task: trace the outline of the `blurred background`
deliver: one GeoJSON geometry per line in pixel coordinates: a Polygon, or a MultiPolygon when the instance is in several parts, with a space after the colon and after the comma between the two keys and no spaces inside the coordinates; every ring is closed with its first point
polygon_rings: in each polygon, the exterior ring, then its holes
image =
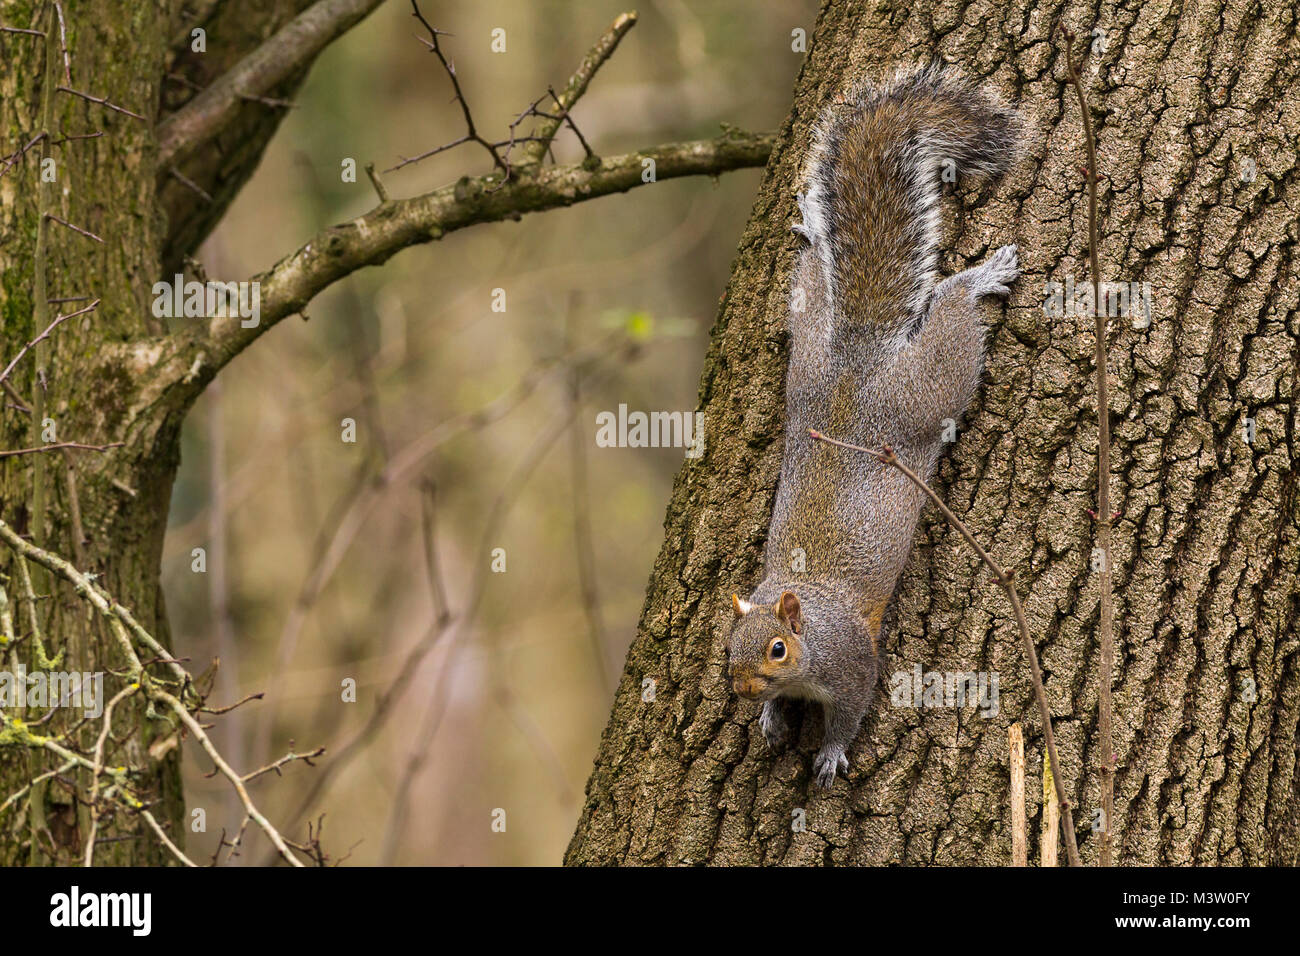
{"type": "MultiPolygon", "coordinates": [[[[198,671],[219,655],[214,704],[267,694],[216,720],[216,739],[239,768],[256,769],[287,753],[328,748],[312,768],[296,761],[253,782],[253,796],[283,831],[301,836],[324,815],[323,848],[351,864],[558,864],[570,837],[628,645],[633,637],[681,448],[598,448],[597,411],[692,411],[711,322],[762,172],[749,169],[720,177],[671,180],[560,210],[458,232],[338,283],[235,360],[189,418],[162,567],[175,648],[198,671]],[[194,573],[194,548],[203,548],[207,573],[194,573]],[[355,442],[344,440],[344,418],[355,421],[355,442]]],[[[320,58],[257,172],[199,255],[212,279],[247,279],[298,247],[318,229],[368,211],[376,200],[362,167],[385,168],[464,133],[447,77],[417,40],[408,4],[390,0],[320,58]],[[345,158],[356,160],[357,183],[340,181],[345,158]]],[[[572,114],[596,153],[612,155],[652,144],[717,135],[720,122],[773,131],[784,121],[802,54],[791,51],[791,30],[813,31],[814,0],[641,0],[638,21],[572,114]]],[[[559,88],[625,4],[605,2],[423,2],[424,13],[440,30],[480,129],[493,139],[550,84],[559,88]],[[491,52],[494,29],[505,30],[505,53],[491,52]]],[[[203,755],[186,751],[187,805],[205,808],[207,831],[187,835],[194,858],[209,857],[243,816],[203,755]]],[[[489,170],[485,152],[471,143],[383,177],[392,197],[407,197],[489,170]]],[[[251,830],[235,863],[266,862],[266,844],[251,830]]],[[[558,162],[581,160],[581,147],[567,130],[557,138],[558,162]]]]}

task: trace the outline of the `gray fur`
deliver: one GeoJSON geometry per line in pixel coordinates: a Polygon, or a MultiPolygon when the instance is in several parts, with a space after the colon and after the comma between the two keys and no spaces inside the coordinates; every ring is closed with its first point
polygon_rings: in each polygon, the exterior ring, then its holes
{"type": "Polygon", "coordinates": [[[784,458],[765,554],[765,577],[749,598],[755,609],[737,616],[729,638],[729,670],[739,691],[763,702],[760,729],[775,750],[789,733],[788,699],[801,698],[820,704],[824,722],[823,744],[813,763],[814,778],[824,788],[849,767],[847,754],[876,690],[881,618],[910,552],[924,496],[904,476],[868,455],[812,441],[809,429],[868,448],[892,447],[900,460],[928,479],[940,455],[944,419],[959,420],[974,395],[984,363],[984,332],[976,306],[981,296],[1004,295],[1019,273],[1015,245],[1004,246],[984,263],[935,284],[938,172],[931,149],[961,155],[965,171],[996,176],[1014,157],[1016,119],[1011,109],[947,69],[932,67],[898,74],[882,87],[864,86],[845,108],[827,111],[808,164],[809,187],[798,199],[804,221],[794,229],[810,243],[800,253],[793,274],[784,458]],[[836,226],[864,213],[843,203],[862,194],[862,180],[879,189],[908,189],[907,201],[882,207],[906,210],[904,221],[876,223],[872,235],[897,238],[886,243],[890,253],[907,252],[908,260],[887,262],[842,240],[836,226]],[[864,300],[838,295],[847,283],[869,289],[853,270],[889,268],[903,276],[901,300],[868,315],[854,313],[864,300]],[[935,130],[910,128],[905,135],[921,149],[909,162],[886,131],[884,142],[867,142],[874,108],[888,102],[891,116],[937,117],[935,130]],[[779,613],[784,591],[797,597],[799,631],[779,613]],[[773,661],[769,650],[779,637],[792,651],[783,661],[773,661]],[[866,171],[842,171],[833,160],[847,161],[851,152],[866,171]],[[799,552],[805,557],[803,570],[794,570],[799,552]],[[885,170],[883,182],[866,176],[885,170]]]}

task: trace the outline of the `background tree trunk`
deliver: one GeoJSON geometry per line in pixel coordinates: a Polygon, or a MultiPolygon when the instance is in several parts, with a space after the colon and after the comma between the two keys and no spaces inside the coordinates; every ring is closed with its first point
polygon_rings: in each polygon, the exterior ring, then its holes
{"type": "MultiPolygon", "coordinates": [[[[1006,600],[937,513],[928,512],[886,624],[884,672],[982,670],[1000,674],[1001,712],[986,720],[972,710],[891,708],[885,684],[851,754],[851,776],[823,794],[809,780],[820,716],[804,719],[798,748],[773,759],[757,730],[757,705],[736,701],[721,673],[730,596],[757,583],[781,453],[786,306],[798,168],[814,117],[848,83],[936,53],[1016,100],[1027,122],[1026,157],[994,194],[962,188],[944,204],[943,272],[951,274],[1015,240],[1025,272],[1005,309],[989,310],[991,358],[983,387],[935,482],[942,496],[1018,579],[1037,642],[1085,863],[1097,858],[1092,823],[1098,802],[1096,576],[1091,572],[1096,442],[1091,315],[1046,316],[1045,281],[1089,282],[1082,126],[1052,11],[945,2],[897,6],[833,1],[824,6],[786,125],[770,162],[715,326],[699,392],[709,440],[706,455],[683,465],[667,512],[666,533],[567,863],[1007,864],[1009,857],[1007,725],[1024,723],[1028,767],[1042,767],[1042,734],[1006,600]],[[791,827],[795,810],[806,810],[806,832],[791,827]]],[[[1082,72],[1099,128],[1103,279],[1151,283],[1152,325],[1141,331],[1114,319],[1110,348],[1116,605],[1116,861],[1125,864],[1295,864],[1300,861],[1300,782],[1296,769],[1300,693],[1295,391],[1300,354],[1297,155],[1300,151],[1300,54],[1293,3],[1228,1],[1225,6],[1105,8],[1098,18],[1078,7],[1061,17],[1087,44],[1094,26],[1105,32],[1082,72]]],[[[1041,815],[1041,786],[1029,786],[1031,814],[1041,815]]]]}
{"type": "MultiPolygon", "coordinates": [[[[35,411],[39,392],[60,441],[127,444],[106,454],[74,450],[0,459],[0,510],[19,532],[102,575],[99,582],[165,644],[169,636],[159,580],[159,563],[172,485],[179,459],[178,438],[182,412],[152,407],[142,358],[121,343],[164,331],[150,309],[165,224],[156,211],[152,125],[50,88],[67,82],[50,4],[0,4],[0,23],[49,31],[49,38],[0,33],[4,69],[0,99],[0,137],[6,153],[25,144],[44,127],[45,96],[50,95],[50,140],[103,130],[102,137],[36,147],[0,180],[0,280],[4,286],[0,350],[5,363],[46,326],[35,307],[40,288],[37,237],[43,213],[52,213],[105,239],[101,244],[46,219],[45,285],[47,298],[89,296],[103,300],[97,311],[65,322],[36,353],[23,359],[8,381],[35,411]],[[41,186],[41,157],[53,158],[56,180],[41,186]],[[74,532],[73,483],[82,533],[74,532]]],[[[125,16],[119,4],[104,1],[64,6],[74,87],[153,118],[169,22],[162,4],[137,5],[125,16]]],[[[0,820],[0,865],[79,860],[88,820],[64,787],[50,785],[32,807],[49,837],[30,840],[43,827],[23,813],[0,820]]],[[[121,667],[107,632],[72,591],[31,565],[38,594],[54,593],[56,599],[39,604],[49,653],[66,651],[64,669],[91,672],[121,667]]],[[[157,760],[149,747],[173,734],[172,726],[125,708],[117,712],[114,731],[138,722],[145,732],[130,735],[122,761],[152,768],[153,779],[139,780],[180,844],[183,837],[178,748],[159,748],[157,760]]],[[[101,824],[96,863],[121,865],[162,862],[159,842],[119,814],[118,825],[101,824]]],[[[28,448],[44,444],[40,415],[24,414],[6,394],[0,422],[0,449],[28,448]]],[[[48,754],[0,749],[0,792],[12,793],[55,763],[48,754]]],[[[19,661],[35,671],[31,640],[4,654],[6,670],[19,661]]],[[[60,731],[81,717],[79,710],[58,712],[51,727],[60,731]]],[[[48,318],[89,304],[82,301],[50,305],[48,318]]],[[[4,548],[0,570],[8,578],[14,571],[12,553],[4,548]]],[[[93,726],[85,729],[80,744],[93,749],[93,726]]],[[[20,635],[27,632],[25,615],[15,613],[20,635]]],[[[120,686],[107,675],[105,699],[120,686]]]]}

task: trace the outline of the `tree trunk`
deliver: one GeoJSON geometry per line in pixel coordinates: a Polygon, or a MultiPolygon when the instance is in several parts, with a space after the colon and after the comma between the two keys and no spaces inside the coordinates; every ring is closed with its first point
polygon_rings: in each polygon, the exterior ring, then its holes
{"type": "MultiPolygon", "coordinates": [[[[1,33],[0,140],[9,154],[45,128],[51,134],[0,179],[1,366],[59,315],[89,305],[89,300],[40,305],[41,300],[86,296],[102,300],[97,310],[67,321],[16,367],[9,379],[29,414],[7,393],[0,419],[0,449],[41,447],[51,438],[93,444],[126,443],[108,453],[58,451],[0,459],[0,514],[35,542],[67,556],[88,571],[166,645],[169,641],[158,572],[169,501],[179,457],[178,435],[184,408],[156,405],[145,370],[149,353],[124,344],[165,330],[151,312],[151,285],[161,275],[160,251],[165,223],[156,212],[152,125],[169,22],[163,4],[142,4],[125,13],[118,4],[103,1],[63,6],[73,69],[71,86],[151,118],[141,121],[53,88],[68,84],[52,4],[0,3],[0,23],[46,31],[47,37],[1,33]],[[101,237],[101,244],[45,217],[51,214],[101,237]],[[104,136],[56,144],[59,139],[103,130],[104,136]],[[42,168],[53,170],[53,182],[42,182],[42,168]]],[[[76,861],[83,855],[89,817],[65,786],[54,782],[37,789],[29,814],[0,817],[0,865],[76,861]]],[[[123,666],[107,631],[70,589],[31,565],[36,593],[55,595],[37,606],[48,653],[65,652],[63,671],[95,672],[123,666]]],[[[114,734],[127,736],[116,762],[150,768],[138,783],[179,844],[184,845],[178,750],[168,744],[173,727],[126,707],[115,712],[114,734]]],[[[162,862],[161,846],[139,821],[121,814],[99,826],[96,863],[125,865],[162,862]]],[[[0,749],[0,793],[15,793],[35,775],[57,766],[50,754],[0,749]]],[[[38,670],[31,638],[4,652],[4,670],[38,670]]],[[[0,548],[0,566],[12,600],[18,593],[13,554],[0,548]]],[[[58,712],[46,729],[61,732],[81,719],[80,709],[58,712]]],[[[96,724],[81,729],[78,744],[93,750],[96,724]]],[[[14,608],[19,635],[30,634],[24,607],[14,608]]],[[[103,681],[106,701],[121,684],[109,673],[103,681]]],[[[83,797],[90,781],[74,777],[83,797]]]]}
{"type": "MultiPolygon", "coordinates": [[[[885,682],[851,753],[851,774],[823,794],[809,780],[821,716],[804,718],[797,748],[771,757],[756,723],[757,705],[737,701],[722,673],[731,594],[755,586],[781,458],[786,306],[798,170],[812,121],[848,83],[933,54],[958,65],[1016,101],[1027,123],[1026,157],[996,191],[960,188],[944,201],[943,269],[949,275],[1014,240],[1024,271],[1006,308],[988,309],[990,356],[984,384],[934,486],[1002,564],[1014,567],[1041,660],[1084,862],[1097,859],[1098,576],[1092,571],[1096,449],[1092,315],[1045,313],[1047,281],[1089,283],[1082,123],[1052,13],[929,1],[900,7],[832,1],[823,7],[789,117],[771,160],[714,329],[699,391],[709,439],[705,456],[684,463],[667,512],[666,536],[566,862],[573,864],[1008,864],[1010,856],[1008,725],[1025,725],[1027,767],[1041,769],[1043,736],[1006,598],[938,514],[927,513],[886,623],[882,672],[987,671],[1000,675],[1000,710],[988,720],[972,709],[892,707],[885,682]]],[[[1300,861],[1300,785],[1296,765],[1300,704],[1296,384],[1300,353],[1300,275],[1295,258],[1300,202],[1300,57],[1294,3],[1265,0],[1257,5],[1109,10],[1094,24],[1081,8],[1062,17],[1086,45],[1103,29],[1082,72],[1100,135],[1102,279],[1150,283],[1151,326],[1111,321],[1110,363],[1115,505],[1115,861],[1124,864],[1294,865],[1300,861]]],[[[1041,786],[1028,786],[1031,815],[1042,817],[1041,786]]]]}

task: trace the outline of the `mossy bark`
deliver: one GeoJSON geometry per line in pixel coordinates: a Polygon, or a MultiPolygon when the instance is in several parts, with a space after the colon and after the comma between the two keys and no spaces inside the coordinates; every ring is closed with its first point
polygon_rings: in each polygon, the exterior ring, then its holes
{"type": "MultiPolygon", "coordinates": [[[[0,413],[0,449],[29,448],[46,443],[43,419],[51,419],[59,441],[125,444],[106,453],[75,451],[0,459],[0,514],[19,530],[99,576],[99,582],[169,647],[159,568],[172,484],[179,464],[179,427],[199,388],[180,388],[155,366],[169,328],[152,313],[152,283],[171,273],[211,228],[251,173],[284,111],[253,103],[216,147],[200,150],[179,172],[213,194],[207,201],[156,162],[155,124],[299,12],[309,0],[122,3],[109,0],[63,3],[73,87],[147,117],[142,121],[52,88],[68,83],[52,3],[0,0],[0,24],[46,31],[45,37],[0,32],[0,151],[8,155],[45,129],[50,135],[0,178],[0,354],[6,362],[57,315],[88,304],[79,300],[40,307],[40,300],[84,296],[102,300],[95,312],[66,322],[10,375],[20,400],[5,395],[0,413]],[[44,217],[51,213],[104,239],[98,243],[44,217]],[[192,52],[192,30],[206,28],[207,52],[192,52]],[[54,181],[41,180],[44,159],[53,159],[54,181]],[[103,131],[97,138],[58,140],[103,131]]],[[[57,781],[39,789],[31,805],[0,819],[0,864],[66,862],[82,859],[89,818],[69,787],[57,781]]],[[[118,710],[113,735],[125,738],[118,761],[145,768],[135,782],[181,847],[186,823],[174,726],[136,711],[118,710]]],[[[39,602],[48,651],[65,651],[66,669],[95,672],[120,666],[104,629],[68,589],[34,568],[37,591],[55,598],[39,602]]],[[[174,862],[136,819],[119,812],[98,827],[97,864],[174,862]]],[[[0,749],[0,793],[12,793],[52,765],[46,755],[0,749]]],[[[4,653],[4,667],[32,666],[32,641],[4,653]]],[[[10,578],[13,556],[0,554],[0,575],[10,578]]],[[[273,94],[291,94],[307,67],[273,94]]],[[[60,712],[47,727],[63,730],[71,721],[60,712]]],[[[118,688],[111,674],[105,684],[105,699],[118,688]]],[[[94,747],[86,727],[77,742],[94,747]]],[[[86,780],[67,778],[85,794],[86,780]]]]}
{"type": "MultiPolygon", "coordinates": [[[[87,301],[37,305],[42,285],[47,300],[85,295],[102,300],[94,312],[65,322],[40,348],[27,356],[9,378],[22,402],[6,394],[0,414],[0,449],[28,448],[45,444],[51,422],[58,441],[127,444],[110,452],[55,452],[0,459],[0,514],[19,531],[78,562],[165,644],[169,638],[159,579],[161,548],[178,453],[179,413],[140,404],[139,373],[121,344],[162,330],[150,307],[164,225],[156,204],[152,125],[169,19],[168,4],[120,4],[101,1],[63,5],[72,65],[72,86],[151,118],[143,122],[50,87],[67,83],[52,4],[0,3],[0,23],[49,31],[51,39],[1,33],[0,137],[8,154],[48,126],[49,137],[0,178],[0,353],[6,363],[60,311],[73,312],[87,301]],[[38,229],[47,212],[104,238],[100,244],[46,218],[43,254],[38,256],[38,229]],[[99,131],[105,135],[53,145],[51,141],[99,131]],[[82,533],[74,533],[74,486],[82,533]],[[53,170],[53,182],[42,182],[42,169],[53,170]]],[[[70,862],[81,858],[89,818],[68,787],[56,780],[38,791],[37,798],[0,818],[0,864],[70,862]]],[[[66,669],[92,673],[122,667],[107,633],[69,589],[32,566],[39,605],[47,650],[64,652],[66,669]]],[[[114,720],[114,732],[126,738],[117,760],[146,768],[136,783],[183,845],[180,779],[176,748],[149,748],[173,735],[170,725],[124,708],[114,720]]],[[[139,821],[122,812],[100,825],[97,864],[161,863],[158,842],[139,821]]],[[[57,766],[47,754],[0,749],[0,791],[7,795],[22,788],[32,775],[57,766]]],[[[4,669],[35,666],[30,638],[4,653],[4,669]]],[[[18,594],[12,555],[5,549],[0,562],[12,603],[18,594]]],[[[80,709],[59,711],[46,728],[63,731],[81,719],[80,709]]],[[[86,726],[77,740],[93,749],[95,725],[86,726]]],[[[106,699],[121,686],[110,673],[103,684],[106,699]]],[[[85,797],[88,780],[67,775],[85,797]]],[[[28,632],[25,615],[16,615],[20,636],[28,632]]]]}
{"type": "MultiPolygon", "coordinates": [[[[893,707],[885,684],[853,749],[850,777],[822,793],[809,780],[821,716],[804,718],[797,748],[773,758],[757,729],[757,705],[737,701],[722,674],[731,595],[757,583],[781,453],[786,304],[798,166],[816,114],[855,79],[936,55],[987,81],[1020,106],[1028,126],[1027,156],[996,191],[960,189],[944,201],[943,272],[966,268],[1003,243],[1018,242],[1024,271],[1007,306],[988,310],[990,355],[985,382],[934,484],[1001,562],[1014,568],[1038,646],[1084,862],[1095,862],[1099,844],[1091,826],[1098,803],[1098,578],[1093,572],[1096,422],[1091,314],[1050,317],[1043,309],[1046,281],[1087,283],[1087,210],[1081,121],[1054,26],[1058,19],[1086,39],[1104,31],[1082,74],[1099,124],[1103,279],[1151,283],[1151,327],[1113,320],[1109,363],[1113,449],[1115,636],[1116,861],[1123,864],[1295,865],[1300,859],[1300,781],[1296,766],[1300,695],[1300,541],[1295,402],[1299,362],[1300,56],[1294,3],[1278,0],[1190,9],[1160,4],[1019,10],[987,2],[856,3],[825,3],[713,330],[698,397],[707,422],[707,454],[683,464],[667,511],[666,534],[566,862],[573,864],[1006,864],[1010,859],[1008,724],[1024,724],[1028,767],[1041,767],[1043,737],[1006,599],[939,515],[928,512],[886,623],[884,672],[977,670],[1000,675],[1000,712],[987,720],[971,709],[893,707]]],[[[1040,786],[1029,786],[1031,814],[1041,818],[1040,786]]]]}

